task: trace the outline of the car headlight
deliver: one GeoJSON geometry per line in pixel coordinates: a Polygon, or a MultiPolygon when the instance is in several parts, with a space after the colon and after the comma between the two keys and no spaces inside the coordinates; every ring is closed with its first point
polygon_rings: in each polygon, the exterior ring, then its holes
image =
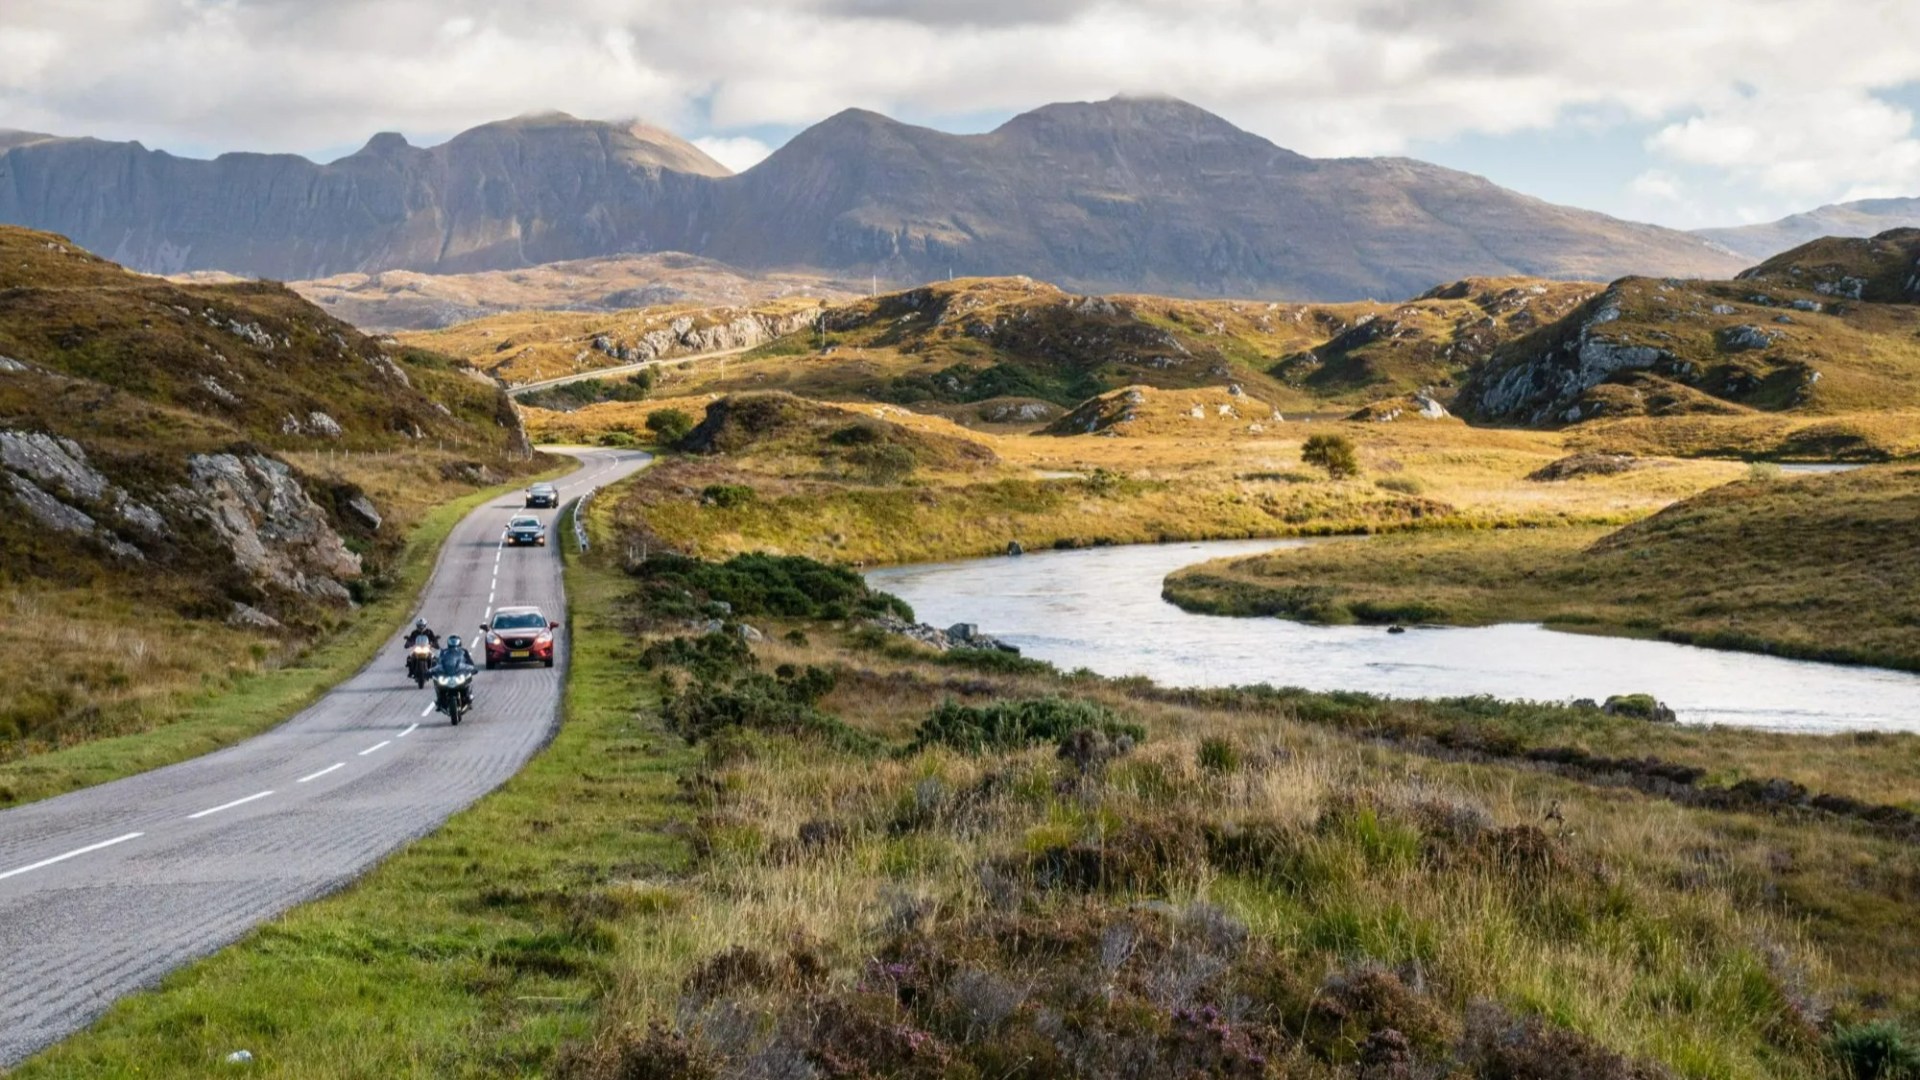
{"type": "Polygon", "coordinates": [[[553,634],[549,631],[540,633],[535,640],[541,644],[550,644],[553,639],[553,634]]]}
{"type": "Polygon", "coordinates": [[[486,639],[487,644],[492,645],[499,645],[501,640],[497,634],[489,633],[486,639]]]}

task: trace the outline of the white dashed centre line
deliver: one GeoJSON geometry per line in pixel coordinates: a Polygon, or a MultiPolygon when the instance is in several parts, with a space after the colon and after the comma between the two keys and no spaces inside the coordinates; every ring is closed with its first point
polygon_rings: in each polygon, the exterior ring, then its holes
{"type": "Polygon", "coordinates": [[[328,774],[344,767],[344,763],[336,763],[332,765],[298,779],[296,783],[305,783],[328,774]]]}
{"type": "Polygon", "coordinates": [[[23,874],[73,858],[143,836],[143,832],[132,832],[115,838],[89,845],[30,864],[0,873],[0,880],[23,874]]]}
{"type": "Polygon", "coordinates": [[[434,703],[429,703],[422,711],[420,715],[423,717],[430,715],[434,708],[434,703]]]}
{"type": "Polygon", "coordinates": [[[358,756],[365,756],[377,751],[389,745],[393,740],[384,740],[368,748],[358,752],[358,756]]]}
{"type": "Polygon", "coordinates": [[[267,790],[188,815],[188,820],[195,820],[273,795],[274,790],[267,790]]]}
{"type": "Polygon", "coordinates": [[[395,738],[405,738],[419,727],[418,723],[412,723],[405,729],[398,734],[395,738]]]}

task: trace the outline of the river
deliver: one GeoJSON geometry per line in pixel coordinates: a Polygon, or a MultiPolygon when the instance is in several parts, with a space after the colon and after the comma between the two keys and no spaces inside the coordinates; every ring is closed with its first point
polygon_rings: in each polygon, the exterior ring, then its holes
{"type": "Polygon", "coordinates": [[[1861,730],[1920,730],[1920,675],[1875,668],[1816,663],[1643,640],[1561,632],[1526,623],[1479,628],[1412,628],[1400,635],[1377,627],[1321,626],[1278,619],[1208,616],[1185,612],[1160,599],[1164,575],[1192,563],[1314,542],[1266,540],[1119,546],[883,568],[866,573],[870,585],[905,598],[921,620],[941,626],[963,621],[1019,646],[1024,654],[1068,669],[1084,667],[1108,676],[1144,676],[1169,687],[1265,683],[1321,690],[1355,690],[1403,698],[1488,694],[1505,699],[1558,700],[1649,692],[1675,709],[1682,722],[1821,733],[1861,730]]]}

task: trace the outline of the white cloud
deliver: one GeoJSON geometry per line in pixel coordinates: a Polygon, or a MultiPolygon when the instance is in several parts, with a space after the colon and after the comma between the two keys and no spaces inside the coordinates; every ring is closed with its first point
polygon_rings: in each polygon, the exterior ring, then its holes
{"type": "MultiPolygon", "coordinates": [[[[701,136],[741,163],[758,150],[740,131],[810,123],[849,105],[923,117],[975,116],[1141,89],[1186,97],[1282,144],[1309,154],[1399,153],[1414,144],[1610,121],[1660,125],[1643,168],[1671,170],[1690,191],[1706,176],[1770,204],[1844,197],[1857,192],[1920,191],[1912,115],[1874,95],[1920,78],[1920,5],[1906,0],[1855,0],[1842,15],[1826,0],[1266,0],[704,0],[219,0],[33,0],[0,6],[0,116],[7,125],[130,139],[171,147],[308,151],[357,144],[374,130],[399,129],[419,140],[543,107],[591,117],[638,117],[701,136]]],[[[1623,199],[1653,195],[1629,184],[1623,199]]]]}
{"type": "Polygon", "coordinates": [[[1838,89],[1824,92],[1783,95],[1766,93],[1744,94],[1708,105],[1697,115],[1664,127],[1647,141],[1653,154],[1680,163],[1705,166],[1748,177],[1765,192],[1797,199],[1815,198],[1839,192],[1847,198],[1865,197],[1864,193],[1920,193],[1920,138],[1916,138],[1913,113],[1857,90],[1838,89]]]}
{"type": "Polygon", "coordinates": [[[761,140],[749,137],[702,137],[692,140],[696,146],[730,170],[740,172],[752,167],[770,155],[772,148],[761,140]]]}

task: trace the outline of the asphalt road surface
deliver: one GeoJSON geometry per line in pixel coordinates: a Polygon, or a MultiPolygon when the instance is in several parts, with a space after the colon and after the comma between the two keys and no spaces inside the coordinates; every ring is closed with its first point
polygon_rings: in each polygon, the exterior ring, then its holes
{"type": "MultiPolygon", "coordinates": [[[[457,729],[432,709],[433,688],[418,689],[406,676],[400,642],[390,642],[370,665],[283,725],[233,747],[143,774],[0,813],[0,1069],[89,1024],[122,995],[152,984],[180,965],[213,952],[290,907],[342,887],[398,847],[433,830],[449,816],[510,778],[548,740],[557,722],[568,651],[563,627],[553,670],[535,666],[481,672],[474,680],[476,707],[457,729]]],[[[475,510],[451,532],[418,610],[439,634],[459,633],[481,660],[477,629],[495,607],[532,604],[565,623],[556,511],[532,511],[550,522],[548,547],[502,548],[502,529],[523,502],[516,491],[475,510]]],[[[579,450],[582,467],[558,483],[566,500],[643,468],[650,456],[637,451],[579,450]]]]}

